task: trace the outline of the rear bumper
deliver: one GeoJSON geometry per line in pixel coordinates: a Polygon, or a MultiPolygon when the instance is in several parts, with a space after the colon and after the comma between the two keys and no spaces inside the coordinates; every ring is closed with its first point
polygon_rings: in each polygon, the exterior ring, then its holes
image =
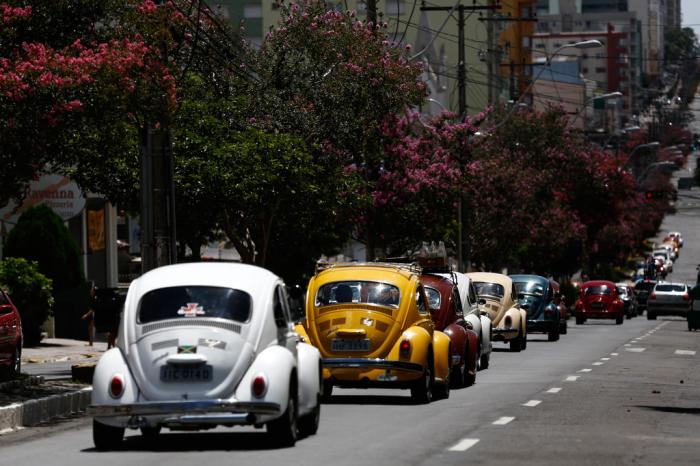
{"type": "Polygon", "coordinates": [[[690,310],[690,305],[686,303],[682,304],[660,304],[648,303],[647,308],[647,312],[651,312],[658,315],[668,315],[687,316],[690,310]]]}
{"type": "Polygon", "coordinates": [[[596,310],[594,311],[585,310],[577,313],[577,317],[580,317],[588,319],[616,319],[620,317],[624,317],[624,309],[617,311],[596,310]]]}
{"type": "Polygon", "coordinates": [[[528,320],[527,325],[527,329],[528,333],[549,333],[555,330],[559,326],[560,322],[553,320],[528,320]]]}
{"type": "Polygon", "coordinates": [[[507,341],[515,338],[518,336],[519,330],[518,328],[509,327],[507,328],[492,328],[492,341],[507,341]]]}
{"type": "Polygon", "coordinates": [[[379,359],[351,358],[327,358],[322,360],[324,368],[331,369],[355,369],[372,370],[376,369],[385,370],[395,370],[413,372],[421,374],[425,371],[421,364],[406,361],[402,361],[379,359]]]}
{"type": "Polygon", "coordinates": [[[244,402],[216,399],[218,400],[179,401],[171,402],[150,402],[116,405],[90,405],[87,409],[87,414],[97,417],[136,417],[151,416],[166,417],[166,422],[171,423],[226,423],[246,424],[253,423],[256,415],[279,415],[281,411],[280,404],[271,402],[244,402]]]}

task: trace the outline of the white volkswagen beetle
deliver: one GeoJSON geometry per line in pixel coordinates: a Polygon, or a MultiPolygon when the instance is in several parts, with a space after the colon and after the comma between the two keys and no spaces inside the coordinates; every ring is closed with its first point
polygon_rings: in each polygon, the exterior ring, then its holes
{"type": "Polygon", "coordinates": [[[490,355],[492,351],[491,334],[492,321],[487,314],[482,312],[478,304],[478,296],[470,279],[467,275],[459,272],[452,272],[450,273],[441,273],[440,275],[450,278],[456,279],[457,286],[461,300],[465,320],[471,324],[474,331],[479,335],[481,344],[480,353],[481,357],[477,362],[479,370],[488,368],[490,364],[490,355]]]}
{"type": "Polygon", "coordinates": [[[88,412],[93,416],[93,439],[97,449],[116,448],[123,439],[125,428],[140,429],[143,435],[157,435],[161,428],[193,430],[224,426],[244,425],[267,426],[268,433],[281,445],[293,446],[299,434],[303,436],[314,434],[318,427],[320,412],[321,360],[317,349],[300,341],[298,334],[294,332],[285,285],[279,277],[262,268],[237,263],[191,263],[156,268],[131,283],[125,303],[117,346],[104,354],[96,367],[93,379],[92,402],[88,412]]]}

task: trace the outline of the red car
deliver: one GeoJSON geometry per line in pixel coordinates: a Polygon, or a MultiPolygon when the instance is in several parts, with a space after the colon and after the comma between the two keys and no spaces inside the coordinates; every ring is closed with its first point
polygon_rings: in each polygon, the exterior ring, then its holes
{"type": "Polygon", "coordinates": [[[463,312],[456,281],[446,277],[430,274],[423,274],[421,278],[429,303],[430,312],[435,325],[435,329],[443,332],[450,337],[451,371],[450,377],[452,385],[456,387],[472,385],[475,381],[477,370],[477,362],[480,357],[479,351],[480,343],[478,335],[464,318],[463,312]]]}
{"type": "Polygon", "coordinates": [[[597,319],[615,319],[617,325],[623,324],[624,318],[624,304],[617,292],[617,288],[613,282],[602,280],[586,281],[580,288],[580,296],[576,303],[576,321],[577,325],[582,325],[588,318],[597,319]]]}
{"type": "Polygon", "coordinates": [[[16,308],[9,297],[4,291],[0,290],[0,367],[7,368],[10,378],[16,377],[20,374],[21,364],[22,338],[22,329],[20,315],[16,308]]]}

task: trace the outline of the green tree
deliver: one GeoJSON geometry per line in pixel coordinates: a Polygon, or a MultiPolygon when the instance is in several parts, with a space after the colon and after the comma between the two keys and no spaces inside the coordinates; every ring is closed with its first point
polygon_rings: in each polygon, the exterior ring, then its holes
{"type": "Polygon", "coordinates": [[[37,262],[30,262],[22,258],[7,258],[0,263],[0,284],[9,294],[21,316],[24,341],[24,346],[34,346],[41,341],[41,326],[51,314],[54,301],[52,294],[52,281],[40,272],[37,262]]]}

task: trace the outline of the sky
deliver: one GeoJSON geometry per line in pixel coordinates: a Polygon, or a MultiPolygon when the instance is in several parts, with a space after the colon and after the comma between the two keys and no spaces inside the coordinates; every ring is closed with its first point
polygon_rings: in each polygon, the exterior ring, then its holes
{"type": "Polygon", "coordinates": [[[697,37],[700,38],[700,0],[681,0],[682,27],[688,26],[694,29],[697,37]]]}

